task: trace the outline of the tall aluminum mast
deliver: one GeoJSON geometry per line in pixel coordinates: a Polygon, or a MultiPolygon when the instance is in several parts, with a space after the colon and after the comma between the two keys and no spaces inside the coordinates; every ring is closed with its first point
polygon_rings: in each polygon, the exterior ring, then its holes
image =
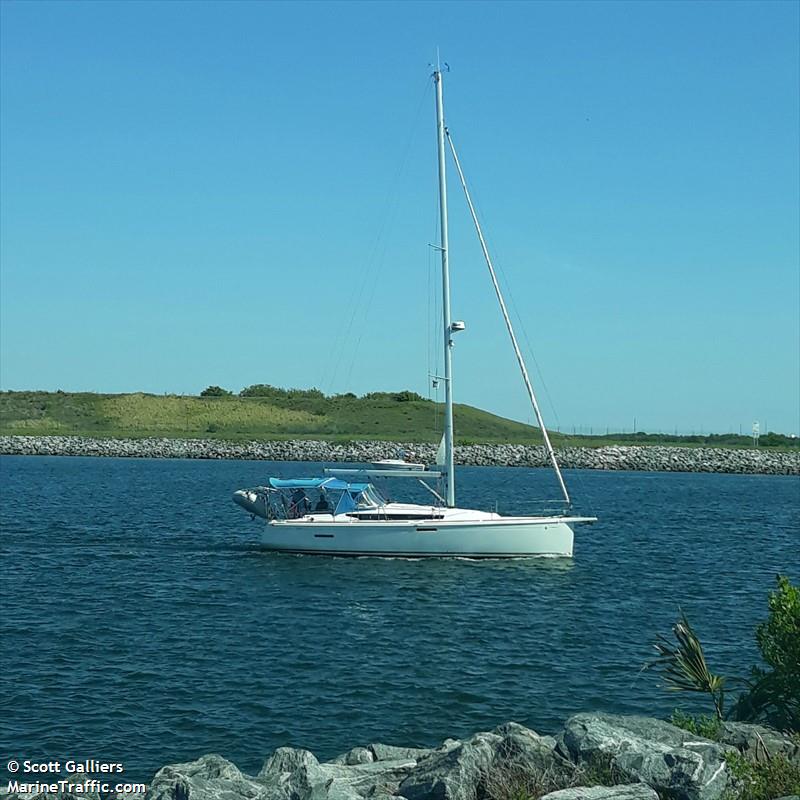
{"type": "Polygon", "coordinates": [[[438,63],[433,77],[436,88],[436,98],[440,223],[440,247],[442,263],[443,315],[444,337],[445,406],[444,429],[445,453],[445,499],[448,507],[455,507],[454,445],[453,436],[452,338],[448,254],[448,232],[445,152],[445,131],[442,92],[442,74],[438,63]]]}
{"type": "Polygon", "coordinates": [[[471,198],[450,132],[445,130],[457,171],[477,233],[484,256],[514,350],[531,403],[542,434],[547,454],[555,472],[563,495],[567,504],[571,505],[571,500],[558,464],[528,373],[496,275],[471,198]]]}

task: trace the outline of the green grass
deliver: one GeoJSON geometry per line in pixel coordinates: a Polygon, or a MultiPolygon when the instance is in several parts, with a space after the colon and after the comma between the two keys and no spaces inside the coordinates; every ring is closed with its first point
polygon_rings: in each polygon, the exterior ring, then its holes
{"type": "MultiPolygon", "coordinates": [[[[143,394],[109,394],[50,392],[0,392],[0,435],[78,435],[105,438],[131,437],[207,438],[226,440],[275,439],[324,439],[330,441],[369,439],[410,442],[438,442],[442,428],[442,407],[409,392],[375,393],[361,397],[342,395],[328,397],[315,390],[284,390],[266,387],[260,396],[203,397],[143,394]]],[[[466,405],[456,404],[454,414],[457,444],[486,443],[541,444],[540,430],[466,405]]],[[[605,436],[573,436],[551,433],[554,444],[597,447],[613,444],[671,444],[683,446],[723,445],[732,447],[748,441],[732,442],[726,437],[678,437],[655,434],[613,434],[605,436]]]]}
{"type": "Polygon", "coordinates": [[[768,800],[800,794],[800,766],[789,761],[785,755],[775,755],[763,762],[753,762],[738,754],[726,754],[726,762],[731,773],[737,781],[736,788],[730,792],[725,800],[768,800]]]}
{"type": "Polygon", "coordinates": [[[717,717],[705,715],[692,715],[676,709],[673,713],[670,719],[670,723],[691,733],[714,741],[718,741],[722,723],[717,717]]]}
{"type": "MultiPolygon", "coordinates": [[[[180,438],[212,438],[229,440],[298,438],[335,440],[376,439],[417,442],[437,442],[441,435],[442,409],[426,400],[398,401],[382,396],[369,398],[296,396],[292,397],[203,397],[161,396],[138,393],[116,395],[31,392],[1,392],[0,397],[0,435],[72,435],[139,438],[153,436],[180,438]]],[[[463,405],[455,407],[455,424],[459,438],[477,442],[539,443],[542,439],[537,429],[463,405]]]]}
{"type": "MultiPolygon", "coordinates": [[[[730,772],[735,779],[735,785],[724,795],[723,800],[771,800],[800,793],[800,765],[789,761],[784,754],[768,754],[764,761],[756,761],[736,752],[728,752],[725,757],[730,772]]],[[[671,723],[689,732],[719,742],[722,731],[721,721],[715,717],[704,715],[694,716],[676,709],[670,719],[671,723]]]]}

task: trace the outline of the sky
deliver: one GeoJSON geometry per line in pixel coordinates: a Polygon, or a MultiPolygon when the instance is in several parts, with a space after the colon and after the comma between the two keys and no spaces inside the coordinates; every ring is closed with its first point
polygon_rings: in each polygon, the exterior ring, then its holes
{"type": "MultiPolygon", "coordinates": [[[[475,199],[549,427],[582,431],[749,432],[753,423],[784,433],[800,433],[800,22],[797,2],[316,2],[0,2],[0,388],[194,394],[213,383],[235,391],[254,383],[321,389],[327,393],[411,390],[441,400],[428,375],[442,373],[438,233],[434,96],[430,73],[438,48],[444,63],[445,114],[475,199]]],[[[515,419],[532,420],[532,413],[455,173],[449,167],[450,249],[453,318],[467,322],[454,348],[454,399],[515,419]]]]}

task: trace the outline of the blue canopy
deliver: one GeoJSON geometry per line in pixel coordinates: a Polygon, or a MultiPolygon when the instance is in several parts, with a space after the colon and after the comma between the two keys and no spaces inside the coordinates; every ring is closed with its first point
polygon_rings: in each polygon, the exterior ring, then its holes
{"type": "Polygon", "coordinates": [[[305,478],[283,479],[270,477],[269,484],[272,488],[281,489],[316,489],[323,488],[327,489],[357,492],[362,492],[370,485],[366,483],[350,483],[334,477],[324,478],[305,478]]]}

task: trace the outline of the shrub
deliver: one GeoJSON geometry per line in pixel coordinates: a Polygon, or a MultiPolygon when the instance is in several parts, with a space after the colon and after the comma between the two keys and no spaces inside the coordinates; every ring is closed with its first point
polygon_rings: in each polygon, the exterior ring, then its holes
{"type": "Polygon", "coordinates": [[[714,741],[718,741],[721,730],[721,721],[716,717],[705,715],[694,716],[676,709],[673,713],[670,719],[671,724],[676,726],[691,733],[714,741]]]}
{"type": "Polygon", "coordinates": [[[387,400],[391,399],[391,394],[386,392],[371,392],[363,395],[362,399],[367,400],[387,400]]]}
{"type": "Polygon", "coordinates": [[[317,388],[305,389],[292,388],[290,389],[284,389],[267,384],[255,384],[245,388],[239,393],[241,397],[268,397],[274,399],[280,399],[289,400],[302,398],[311,399],[325,399],[324,393],[317,388]]]}
{"type": "Polygon", "coordinates": [[[481,775],[481,790],[477,795],[488,800],[537,800],[550,793],[570,788],[592,786],[614,786],[630,782],[628,778],[616,767],[610,754],[597,753],[593,755],[587,764],[573,771],[554,764],[544,768],[539,764],[531,763],[515,754],[506,759],[502,753],[500,759],[481,775]]]}
{"type": "Polygon", "coordinates": [[[372,392],[364,395],[362,399],[369,400],[378,400],[398,402],[426,401],[426,399],[417,393],[409,390],[405,390],[400,392],[372,392]]]}
{"type": "Polygon", "coordinates": [[[756,639],[764,661],[776,670],[791,673],[800,679],[800,589],[791,585],[787,576],[777,576],[778,588],[769,596],[769,618],[758,626],[756,633],[756,639]]]}
{"type": "Polygon", "coordinates": [[[324,393],[320,390],[316,388],[304,389],[299,389],[291,388],[286,393],[288,399],[296,399],[300,398],[309,399],[324,399],[325,397],[324,393]]]}
{"type": "Polygon", "coordinates": [[[392,399],[399,402],[423,401],[425,398],[415,392],[409,390],[405,390],[392,395],[392,399]]]}
{"type": "Polygon", "coordinates": [[[554,764],[544,768],[539,765],[526,763],[525,759],[521,761],[515,760],[509,761],[502,760],[496,763],[481,776],[481,785],[482,791],[478,794],[489,800],[536,800],[553,792],[572,787],[574,776],[554,764]]]}
{"type": "Polygon", "coordinates": [[[800,794],[800,766],[791,762],[782,754],[772,756],[764,761],[754,762],[737,753],[727,753],[725,757],[729,769],[738,785],[735,795],[736,800],[770,800],[800,794]]]}
{"type": "Polygon", "coordinates": [[[777,576],[778,588],[769,595],[769,618],[761,623],[756,630],[756,640],[763,660],[772,669],[768,671],[758,667],[753,667],[747,689],[740,697],[733,709],[734,718],[746,721],[761,721],[781,730],[800,731],[800,588],[792,586],[787,576],[777,576]]]}
{"type": "Polygon", "coordinates": [[[232,392],[229,391],[216,385],[211,385],[204,389],[200,394],[201,397],[225,397],[232,396],[232,392]]]}
{"type": "Polygon", "coordinates": [[[766,434],[761,436],[758,441],[760,447],[792,446],[797,447],[798,443],[797,439],[786,435],[773,432],[769,432],[766,434]]]}
{"type": "Polygon", "coordinates": [[[281,389],[268,384],[255,384],[242,389],[239,394],[240,397],[274,397],[278,396],[283,397],[287,396],[286,390],[281,389]]]}
{"type": "Polygon", "coordinates": [[[493,769],[483,778],[484,788],[484,796],[489,800],[536,800],[548,794],[566,788],[568,784],[559,773],[553,770],[526,770],[522,769],[510,770],[493,769]]]}
{"type": "Polygon", "coordinates": [[[586,765],[580,769],[578,777],[572,782],[577,785],[592,786],[604,786],[609,787],[627,783],[629,779],[616,765],[613,756],[609,753],[596,752],[591,755],[586,765]]]}

